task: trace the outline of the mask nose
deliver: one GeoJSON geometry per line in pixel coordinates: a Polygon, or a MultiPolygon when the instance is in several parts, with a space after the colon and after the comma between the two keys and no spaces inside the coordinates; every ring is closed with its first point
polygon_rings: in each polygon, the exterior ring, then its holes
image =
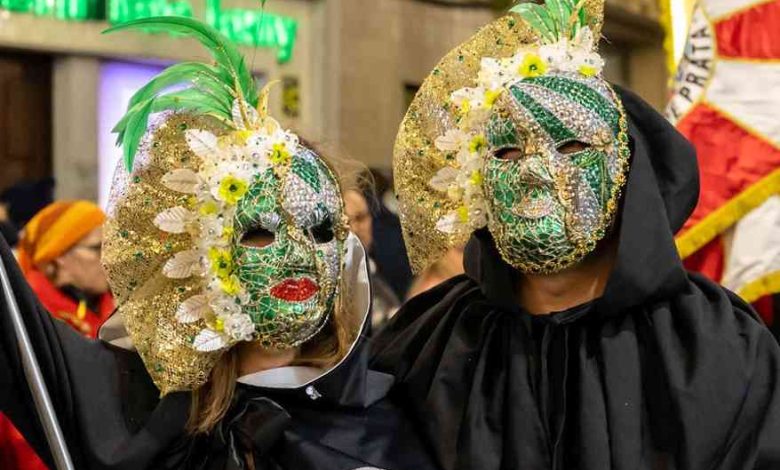
{"type": "Polygon", "coordinates": [[[291,269],[308,272],[314,271],[316,251],[314,245],[306,240],[307,235],[299,231],[293,233],[288,227],[277,234],[277,242],[282,246],[280,263],[291,269]]]}
{"type": "Polygon", "coordinates": [[[535,153],[524,159],[518,162],[519,166],[519,182],[535,186],[546,186],[554,184],[554,180],[548,165],[548,158],[539,153],[535,153]]]}

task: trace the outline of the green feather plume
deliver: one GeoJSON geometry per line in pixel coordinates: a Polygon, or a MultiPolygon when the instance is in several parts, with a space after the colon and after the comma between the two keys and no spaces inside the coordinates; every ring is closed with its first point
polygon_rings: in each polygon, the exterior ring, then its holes
{"type": "Polygon", "coordinates": [[[153,113],[169,110],[188,110],[213,116],[227,123],[231,122],[231,112],[234,99],[240,98],[255,108],[258,103],[258,92],[252,75],[237,47],[215,29],[192,18],[172,17],[141,18],[108,28],[105,33],[135,29],[167,32],[196,39],[207,49],[215,61],[213,65],[191,62],[180,63],[167,68],[132,96],[126,113],[113,130],[118,136],[117,143],[123,146],[124,162],[128,171],[132,170],[136,152],[147,127],[149,116],[153,113]],[[170,91],[171,87],[185,86],[184,90],[170,91]]]}
{"type": "Polygon", "coordinates": [[[529,23],[531,27],[539,33],[543,42],[548,43],[552,43],[556,41],[557,36],[557,29],[550,14],[546,8],[541,5],[530,3],[523,3],[514,7],[510,11],[518,13],[521,17],[529,23]]]}
{"type": "Polygon", "coordinates": [[[534,3],[521,3],[513,7],[510,11],[517,13],[539,34],[543,43],[548,44],[557,42],[563,39],[572,39],[582,27],[588,25],[589,19],[582,0],[546,0],[543,5],[534,3]]]}

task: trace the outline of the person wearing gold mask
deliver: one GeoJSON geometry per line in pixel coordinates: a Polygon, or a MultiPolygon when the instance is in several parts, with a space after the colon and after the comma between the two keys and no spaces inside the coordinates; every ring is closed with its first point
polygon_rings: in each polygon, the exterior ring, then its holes
{"type": "MultiPolygon", "coordinates": [[[[7,247],[0,248],[48,386],[76,468],[181,470],[298,469],[329,470],[435,468],[410,421],[386,396],[393,378],[367,369],[366,339],[370,294],[366,254],[356,236],[348,231],[341,184],[333,165],[270,116],[267,107],[269,86],[258,92],[253,77],[235,46],[214,29],[190,18],[164,17],[136,20],[113,28],[166,31],[199,39],[215,59],[215,65],[192,62],[173,65],[136,93],[116,130],[125,153],[124,164],[117,169],[104,230],[103,262],[118,305],[115,314],[101,327],[99,342],[83,340],[42,314],[13,265],[7,247]]],[[[39,450],[43,448],[42,434],[24,377],[4,299],[0,309],[0,406],[39,450]]]]}
{"type": "Polygon", "coordinates": [[[557,469],[677,469],[780,469],[780,348],[750,306],[725,289],[683,269],[672,238],[695,206],[698,190],[695,150],[665,119],[634,94],[607,83],[600,74],[605,63],[596,51],[605,7],[602,0],[547,0],[543,4],[523,2],[447,55],[422,85],[400,128],[393,162],[401,216],[412,264],[419,272],[450,247],[466,241],[465,273],[409,301],[375,340],[372,367],[396,376],[395,396],[406,406],[434,448],[439,465],[448,470],[557,469]]]}

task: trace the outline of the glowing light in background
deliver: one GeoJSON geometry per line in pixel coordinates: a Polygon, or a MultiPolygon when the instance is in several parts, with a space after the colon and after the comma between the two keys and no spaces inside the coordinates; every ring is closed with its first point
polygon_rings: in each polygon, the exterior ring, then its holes
{"type": "Polygon", "coordinates": [[[134,93],[156,75],[162,71],[164,67],[160,66],[123,62],[113,62],[105,62],[101,65],[98,101],[98,131],[99,174],[99,203],[104,209],[107,205],[109,193],[115,169],[122,156],[121,148],[116,146],[116,135],[110,131],[124,114],[128,103],[134,93]]]}
{"type": "Polygon", "coordinates": [[[672,24],[674,51],[674,58],[676,65],[682,57],[686,45],[692,13],[696,0],[671,0],[670,4],[672,24]]]}

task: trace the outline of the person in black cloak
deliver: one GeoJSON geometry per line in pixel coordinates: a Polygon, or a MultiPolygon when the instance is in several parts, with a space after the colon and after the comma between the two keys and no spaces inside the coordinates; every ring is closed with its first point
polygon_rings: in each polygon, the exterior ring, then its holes
{"type": "Polygon", "coordinates": [[[698,176],[694,148],[654,110],[633,93],[609,85],[598,76],[603,63],[595,52],[604,2],[563,0],[519,5],[446,56],[422,86],[402,125],[396,146],[395,169],[405,235],[413,266],[419,269],[451,243],[470,236],[465,255],[465,274],[409,301],[373,342],[372,368],[395,375],[397,382],[391,395],[411,411],[442,467],[448,470],[560,469],[627,470],[780,469],[780,349],[752,309],[735,295],[700,276],[683,270],[672,236],[692,211],[698,196],[698,176]]]}
{"type": "MultiPolygon", "coordinates": [[[[368,370],[366,344],[370,298],[366,253],[356,237],[347,230],[340,184],[330,164],[267,114],[268,87],[257,93],[253,78],[234,46],[212,28],[188,18],[162,17],[136,20],[112,29],[166,30],[197,38],[211,50],[217,64],[183,63],[169,68],[134,95],[126,115],[116,128],[125,151],[125,167],[117,167],[106,224],[102,259],[119,307],[100,331],[100,341],[86,340],[45,312],[22,277],[6,244],[0,241],[0,251],[72,457],[77,469],[296,470],[435,469],[403,412],[385,399],[393,377],[368,370]],[[191,87],[169,88],[182,81],[191,87]]],[[[52,461],[25,377],[5,298],[0,305],[0,406],[50,466],[52,461]]]]}

